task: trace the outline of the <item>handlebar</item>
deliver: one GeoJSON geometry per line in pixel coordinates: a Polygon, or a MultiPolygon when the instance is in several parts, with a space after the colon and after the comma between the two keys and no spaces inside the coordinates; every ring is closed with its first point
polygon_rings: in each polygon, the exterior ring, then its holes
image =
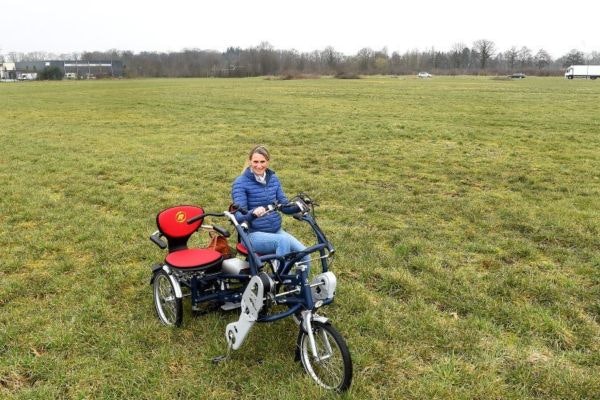
{"type": "Polygon", "coordinates": [[[282,211],[287,208],[294,207],[298,209],[299,211],[293,214],[296,218],[297,215],[301,216],[313,211],[313,206],[316,205],[308,196],[302,194],[295,197],[287,203],[280,203],[276,201],[263,207],[266,209],[266,213],[263,216],[275,211],[282,211]]]}
{"type": "MultiPolygon", "coordinates": [[[[263,216],[275,211],[281,211],[287,207],[298,207],[299,212],[294,214],[295,218],[299,219],[304,215],[310,212],[314,214],[314,206],[317,205],[309,196],[303,193],[299,194],[286,204],[280,203],[276,201],[265,206],[266,212],[263,216]]],[[[208,216],[223,217],[227,216],[232,218],[231,214],[238,212],[244,215],[248,214],[249,210],[234,203],[230,205],[228,211],[216,213],[212,212],[205,212],[203,213],[188,219],[186,224],[192,224],[208,216]]],[[[215,230],[224,236],[229,236],[228,232],[225,229],[215,226],[215,230]]]]}
{"type": "Polygon", "coordinates": [[[193,217],[187,220],[187,224],[191,224],[195,222],[208,216],[222,217],[226,215],[222,212],[220,213],[203,213],[193,217]]]}
{"type": "MultiPolygon", "coordinates": [[[[285,204],[277,202],[265,206],[266,211],[265,215],[272,212],[281,211],[287,214],[291,214],[296,219],[306,222],[311,226],[317,237],[319,243],[306,249],[308,253],[325,249],[331,256],[335,251],[333,245],[329,242],[321,229],[317,224],[314,217],[314,208],[317,204],[306,194],[300,193],[285,204]],[[289,207],[294,209],[285,209],[289,207]]],[[[244,215],[248,214],[249,210],[236,204],[231,204],[227,211],[219,212],[203,212],[186,220],[186,224],[192,224],[210,216],[215,217],[226,217],[232,223],[239,234],[247,233],[249,229],[249,221],[238,222],[235,214],[238,212],[244,215]]],[[[161,234],[157,230],[149,239],[164,250],[168,244],[161,240],[161,234]]],[[[226,237],[230,237],[230,233],[224,228],[214,225],[209,225],[205,224],[203,227],[214,230],[220,235],[226,237]]],[[[256,257],[255,263],[260,263],[256,257]]],[[[199,228],[202,227],[200,223],[199,228]]],[[[255,258],[254,252],[253,257],[255,258]]]]}
{"type": "MultiPolygon", "coordinates": [[[[201,214],[188,219],[186,222],[187,224],[191,224],[196,222],[208,216],[221,217],[225,217],[225,212],[217,213],[207,212],[209,213],[203,213],[201,214]]],[[[219,226],[213,224],[208,228],[212,228],[215,231],[222,236],[227,237],[225,238],[230,237],[230,233],[226,229],[219,226]]]]}

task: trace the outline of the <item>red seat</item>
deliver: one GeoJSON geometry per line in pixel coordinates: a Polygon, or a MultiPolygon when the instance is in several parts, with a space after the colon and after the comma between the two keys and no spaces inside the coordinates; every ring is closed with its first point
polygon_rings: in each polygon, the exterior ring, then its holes
{"type": "MultiPolygon", "coordinates": [[[[238,242],[236,246],[236,248],[237,252],[246,257],[248,257],[248,250],[246,246],[242,243],[240,242],[238,242]]],[[[259,257],[262,255],[259,253],[254,253],[259,257]]]]}
{"type": "Polygon", "coordinates": [[[169,253],[165,260],[169,265],[176,268],[200,270],[209,269],[212,267],[218,267],[222,260],[222,254],[211,249],[184,249],[169,253]]]}
{"type": "Polygon", "coordinates": [[[200,270],[205,271],[219,268],[223,259],[222,254],[214,250],[205,248],[195,248],[191,249],[187,247],[187,243],[190,236],[198,230],[202,224],[203,219],[200,219],[190,224],[186,223],[189,219],[203,214],[204,210],[200,207],[183,205],[169,208],[160,212],[157,217],[157,225],[159,230],[167,240],[168,244],[168,253],[165,260],[167,264],[175,268],[198,271],[200,270]]]}
{"type": "Polygon", "coordinates": [[[248,255],[248,251],[246,247],[245,247],[243,243],[239,242],[236,246],[236,250],[240,253],[246,256],[248,255]]]}

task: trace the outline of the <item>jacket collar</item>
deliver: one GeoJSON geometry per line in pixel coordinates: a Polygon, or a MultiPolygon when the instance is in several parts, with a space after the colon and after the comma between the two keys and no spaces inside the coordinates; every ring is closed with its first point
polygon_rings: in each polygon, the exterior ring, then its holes
{"type": "MultiPolygon", "coordinates": [[[[258,182],[255,177],[254,173],[252,172],[250,167],[247,167],[245,171],[244,170],[244,175],[249,179],[254,182],[258,182]]],[[[267,169],[265,172],[266,176],[266,184],[268,184],[270,180],[270,179],[274,173],[271,169],[267,169]]]]}

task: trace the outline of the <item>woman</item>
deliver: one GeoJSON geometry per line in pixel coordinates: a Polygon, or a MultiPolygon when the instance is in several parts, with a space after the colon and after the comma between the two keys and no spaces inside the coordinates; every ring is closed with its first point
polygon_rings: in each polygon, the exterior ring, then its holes
{"type": "MultiPolygon", "coordinates": [[[[281,256],[294,251],[305,250],[305,246],[293,236],[281,229],[281,215],[277,212],[267,213],[267,206],[274,203],[287,204],[288,200],[284,193],[279,180],[274,171],[269,169],[270,155],[267,149],[260,145],[252,148],[248,157],[248,166],[241,175],[236,178],[232,186],[232,196],[233,202],[242,208],[248,210],[248,214],[237,213],[236,217],[239,223],[247,222],[248,226],[249,238],[255,251],[261,254],[274,254],[281,256]]],[[[291,206],[282,208],[283,213],[292,214],[299,211],[297,206],[291,206]]],[[[307,263],[309,259],[307,255],[304,259],[307,263]]]]}

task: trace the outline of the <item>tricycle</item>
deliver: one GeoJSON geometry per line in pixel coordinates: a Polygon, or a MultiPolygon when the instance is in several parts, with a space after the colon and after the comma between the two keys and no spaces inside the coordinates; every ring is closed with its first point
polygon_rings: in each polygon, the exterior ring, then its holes
{"type": "Polygon", "coordinates": [[[165,260],[152,266],[151,284],[156,312],[161,323],[170,326],[181,326],[183,319],[183,298],[190,298],[192,310],[200,310],[203,304],[212,303],[225,310],[240,309],[239,319],[226,325],[225,334],[228,350],[226,356],[216,357],[215,362],[226,359],[232,351],[240,348],[254,324],[278,321],[291,316],[299,327],[295,355],[311,378],[323,388],[343,392],[350,387],[352,379],[352,362],[348,347],[344,339],[327,318],[318,313],[319,309],[333,302],[338,281],[329,268],[336,250],[317,223],[314,212],[315,203],[308,195],[300,194],[292,199],[289,204],[268,204],[268,212],[279,212],[283,207],[294,206],[300,211],[292,215],[294,219],[308,224],[314,233],[317,242],[303,250],[283,255],[256,253],[248,236],[248,226],[237,221],[235,214],[248,212],[233,204],[225,212],[207,212],[200,206],[180,205],[160,211],[156,218],[158,230],[150,236],[151,241],[167,251],[165,260]],[[201,228],[226,239],[231,234],[221,226],[205,223],[208,218],[226,218],[236,230],[238,240],[233,257],[224,256],[221,252],[208,248],[188,248],[188,239],[201,228]],[[316,263],[320,263],[321,272],[311,277],[310,269],[316,263]]]}

